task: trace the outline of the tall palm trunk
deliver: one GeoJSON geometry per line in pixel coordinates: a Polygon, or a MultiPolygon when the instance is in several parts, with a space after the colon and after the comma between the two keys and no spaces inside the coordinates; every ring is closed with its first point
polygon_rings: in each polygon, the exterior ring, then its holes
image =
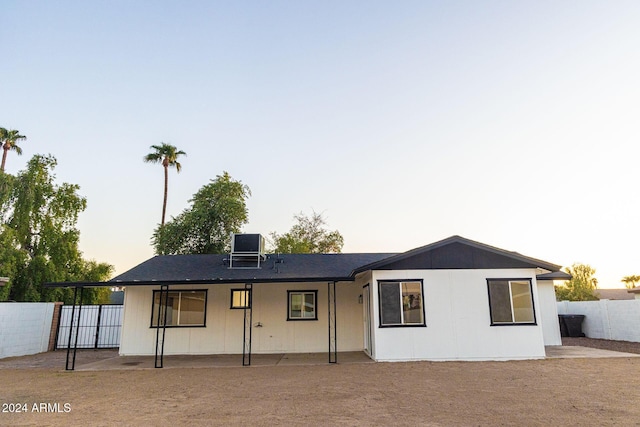
{"type": "Polygon", "coordinates": [[[2,160],[0,166],[0,172],[4,172],[5,168],[5,164],[9,148],[7,146],[3,146],[3,151],[2,160]]]}
{"type": "Polygon", "coordinates": [[[167,204],[168,184],[168,165],[163,165],[164,167],[164,196],[163,203],[162,216],[161,227],[163,227],[165,223],[166,208],[167,204]]]}
{"type": "Polygon", "coordinates": [[[173,165],[179,173],[181,169],[181,165],[177,160],[178,156],[186,155],[186,153],[169,144],[162,143],[162,145],[152,145],[151,147],[154,151],[148,154],[143,158],[145,162],[154,163],[160,163],[164,169],[164,193],[160,231],[164,228],[166,216],[168,185],[168,168],[173,165]]]}

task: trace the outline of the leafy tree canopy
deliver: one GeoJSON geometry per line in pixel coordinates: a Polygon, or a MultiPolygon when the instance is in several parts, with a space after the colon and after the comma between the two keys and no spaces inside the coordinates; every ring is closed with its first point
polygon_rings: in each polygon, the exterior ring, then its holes
{"type": "Polygon", "coordinates": [[[622,282],[626,284],[625,285],[627,289],[631,289],[635,288],[637,283],[640,282],[640,275],[629,275],[631,276],[626,276],[622,278],[622,282]]]}
{"type": "Polygon", "coordinates": [[[572,279],[568,281],[562,286],[555,286],[556,296],[558,301],[566,300],[571,301],[584,301],[599,300],[594,291],[597,289],[597,280],[594,276],[596,271],[590,265],[575,263],[571,267],[565,268],[566,272],[572,275],[572,279]]]}
{"type": "Polygon", "coordinates": [[[177,254],[191,254],[224,253],[230,250],[230,234],[239,232],[241,228],[248,220],[248,211],[246,205],[246,201],[251,194],[249,187],[241,182],[233,179],[228,173],[224,172],[199,190],[190,201],[191,206],[165,224],[157,227],[153,235],[152,242],[156,254],[162,255],[177,254]]]}
{"type": "MultiPolygon", "coordinates": [[[[112,265],[84,260],[78,246],[80,234],[76,226],[78,216],[86,207],[86,199],[78,194],[79,186],[66,183],[56,184],[53,171],[58,162],[51,156],[36,155],[28,163],[26,169],[14,176],[0,172],[0,276],[10,277],[9,284],[0,290],[0,300],[33,301],[62,301],[70,304],[73,290],[58,288],[42,288],[44,282],[83,281],[102,281],[108,279],[113,269],[112,265]]],[[[108,297],[108,290],[86,289],[83,298],[83,303],[93,303],[108,297]]]]}
{"type": "Polygon", "coordinates": [[[344,242],[343,236],[336,230],[331,232],[325,228],[326,224],[325,218],[320,214],[314,211],[310,217],[301,212],[293,217],[297,221],[287,233],[280,235],[275,232],[269,233],[273,243],[273,251],[280,253],[340,253],[342,249],[344,242]]]}

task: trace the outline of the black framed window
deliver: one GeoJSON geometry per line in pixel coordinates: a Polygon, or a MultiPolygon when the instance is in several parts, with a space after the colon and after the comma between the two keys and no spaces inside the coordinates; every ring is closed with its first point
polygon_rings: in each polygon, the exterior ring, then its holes
{"type": "Polygon", "coordinates": [[[288,315],[287,320],[318,320],[317,313],[317,290],[312,290],[310,291],[288,291],[288,315]]]}
{"type": "Polygon", "coordinates": [[[532,287],[531,279],[487,279],[490,311],[492,325],[536,324],[532,287]]]}
{"type": "Polygon", "coordinates": [[[168,291],[165,305],[165,301],[160,302],[161,292],[154,289],[151,319],[151,327],[158,327],[158,313],[160,307],[160,316],[163,321],[166,312],[166,327],[204,327],[206,324],[206,312],[207,290],[168,291]]]}
{"type": "Polygon", "coordinates": [[[231,296],[230,309],[238,309],[251,308],[251,290],[247,289],[231,289],[231,296]]]}
{"type": "Polygon", "coordinates": [[[379,300],[380,322],[380,327],[422,326],[425,326],[425,320],[423,300],[423,288],[422,280],[409,280],[407,281],[379,281],[379,300]]]}

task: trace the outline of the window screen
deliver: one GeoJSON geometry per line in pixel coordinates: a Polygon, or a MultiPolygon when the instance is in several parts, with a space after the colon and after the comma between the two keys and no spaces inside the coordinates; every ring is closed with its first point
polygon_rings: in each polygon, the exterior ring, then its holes
{"type": "Polygon", "coordinates": [[[381,321],[381,325],[402,324],[402,319],[400,299],[400,290],[399,283],[395,282],[390,282],[388,283],[380,283],[380,299],[381,321]]]}

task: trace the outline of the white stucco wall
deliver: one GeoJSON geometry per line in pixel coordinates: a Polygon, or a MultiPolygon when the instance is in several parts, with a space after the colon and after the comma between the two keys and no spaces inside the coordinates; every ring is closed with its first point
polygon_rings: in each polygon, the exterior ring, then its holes
{"type": "Polygon", "coordinates": [[[608,300],[575,302],[563,301],[557,303],[557,309],[559,314],[580,314],[585,315],[582,325],[582,329],[586,336],[590,338],[617,340],[640,342],[640,300],[636,299],[632,300],[608,300]]]}
{"type": "MultiPolygon", "coordinates": [[[[253,315],[252,344],[252,353],[303,352],[328,352],[328,302],[327,283],[279,283],[275,284],[254,284],[252,302],[253,315]],[[317,310],[318,321],[287,321],[287,290],[318,290],[317,310]],[[262,326],[256,327],[259,322],[262,326]]],[[[245,285],[195,285],[177,287],[170,290],[208,289],[206,320],[206,327],[182,328],[166,328],[165,354],[242,354],[244,320],[243,311],[229,309],[231,289],[241,289],[245,285]]],[[[156,328],[150,328],[153,289],[158,290],[160,286],[129,286],[125,291],[124,314],[120,351],[122,355],[146,355],[155,353],[156,328]]],[[[357,299],[363,290],[353,283],[338,283],[336,287],[337,299],[337,351],[358,351],[363,349],[362,306],[357,299]]]]}
{"type": "Polygon", "coordinates": [[[560,330],[558,319],[558,315],[555,292],[553,281],[544,280],[542,281],[538,281],[538,289],[540,313],[541,313],[540,320],[542,325],[543,331],[544,344],[547,346],[557,346],[562,345],[560,330]]]}
{"type": "Polygon", "coordinates": [[[55,303],[0,303],[0,358],[35,354],[47,351],[50,337],[53,314],[55,303]]]}
{"type": "MultiPolygon", "coordinates": [[[[544,345],[560,345],[560,340],[553,286],[546,282],[536,282],[534,269],[506,269],[502,270],[421,270],[368,272],[359,276],[355,283],[337,283],[337,327],[338,351],[359,351],[364,349],[364,306],[358,302],[364,285],[369,284],[370,294],[372,357],[380,361],[411,360],[497,360],[543,358],[545,354],[544,345]],[[400,280],[405,279],[423,279],[426,327],[379,327],[378,280],[400,280]],[[528,278],[532,280],[537,325],[491,326],[486,278],[528,278]]],[[[293,352],[324,352],[328,350],[327,283],[282,283],[278,284],[253,284],[253,322],[252,353],[293,352]],[[318,321],[287,321],[287,290],[318,290],[318,321]],[[255,327],[260,322],[263,327],[255,327]]],[[[229,309],[230,289],[243,288],[243,284],[233,285],[194,285],[175,289],[208,289],[206,328],[166,328],[165,354],[236,354],[242,352],[243,311],[229,309]]],[[[153,354],[155,350],[155,329],[150,328],[152,290],[160,287],[127,287],[125,294],[125,308],[120,353],[124,355],[153,354]]]]}
{"type": "Polygon", "coordinates": [[[535,269],[503,269],[499,270],[430,270],[374,271],[371,277],[372,321],[375,344],[373,358],[380,361],[425,360],[498,360],[543,358],[545,354],[539,297],[535,269]],[[424,299],[426,327],[379,327],[378,280],[400,280],[405,279],[423,279],[424,299]],[[491,326],[486,278],[531,278],[533,286],[533,295],[537,325],[491,326]]]}

